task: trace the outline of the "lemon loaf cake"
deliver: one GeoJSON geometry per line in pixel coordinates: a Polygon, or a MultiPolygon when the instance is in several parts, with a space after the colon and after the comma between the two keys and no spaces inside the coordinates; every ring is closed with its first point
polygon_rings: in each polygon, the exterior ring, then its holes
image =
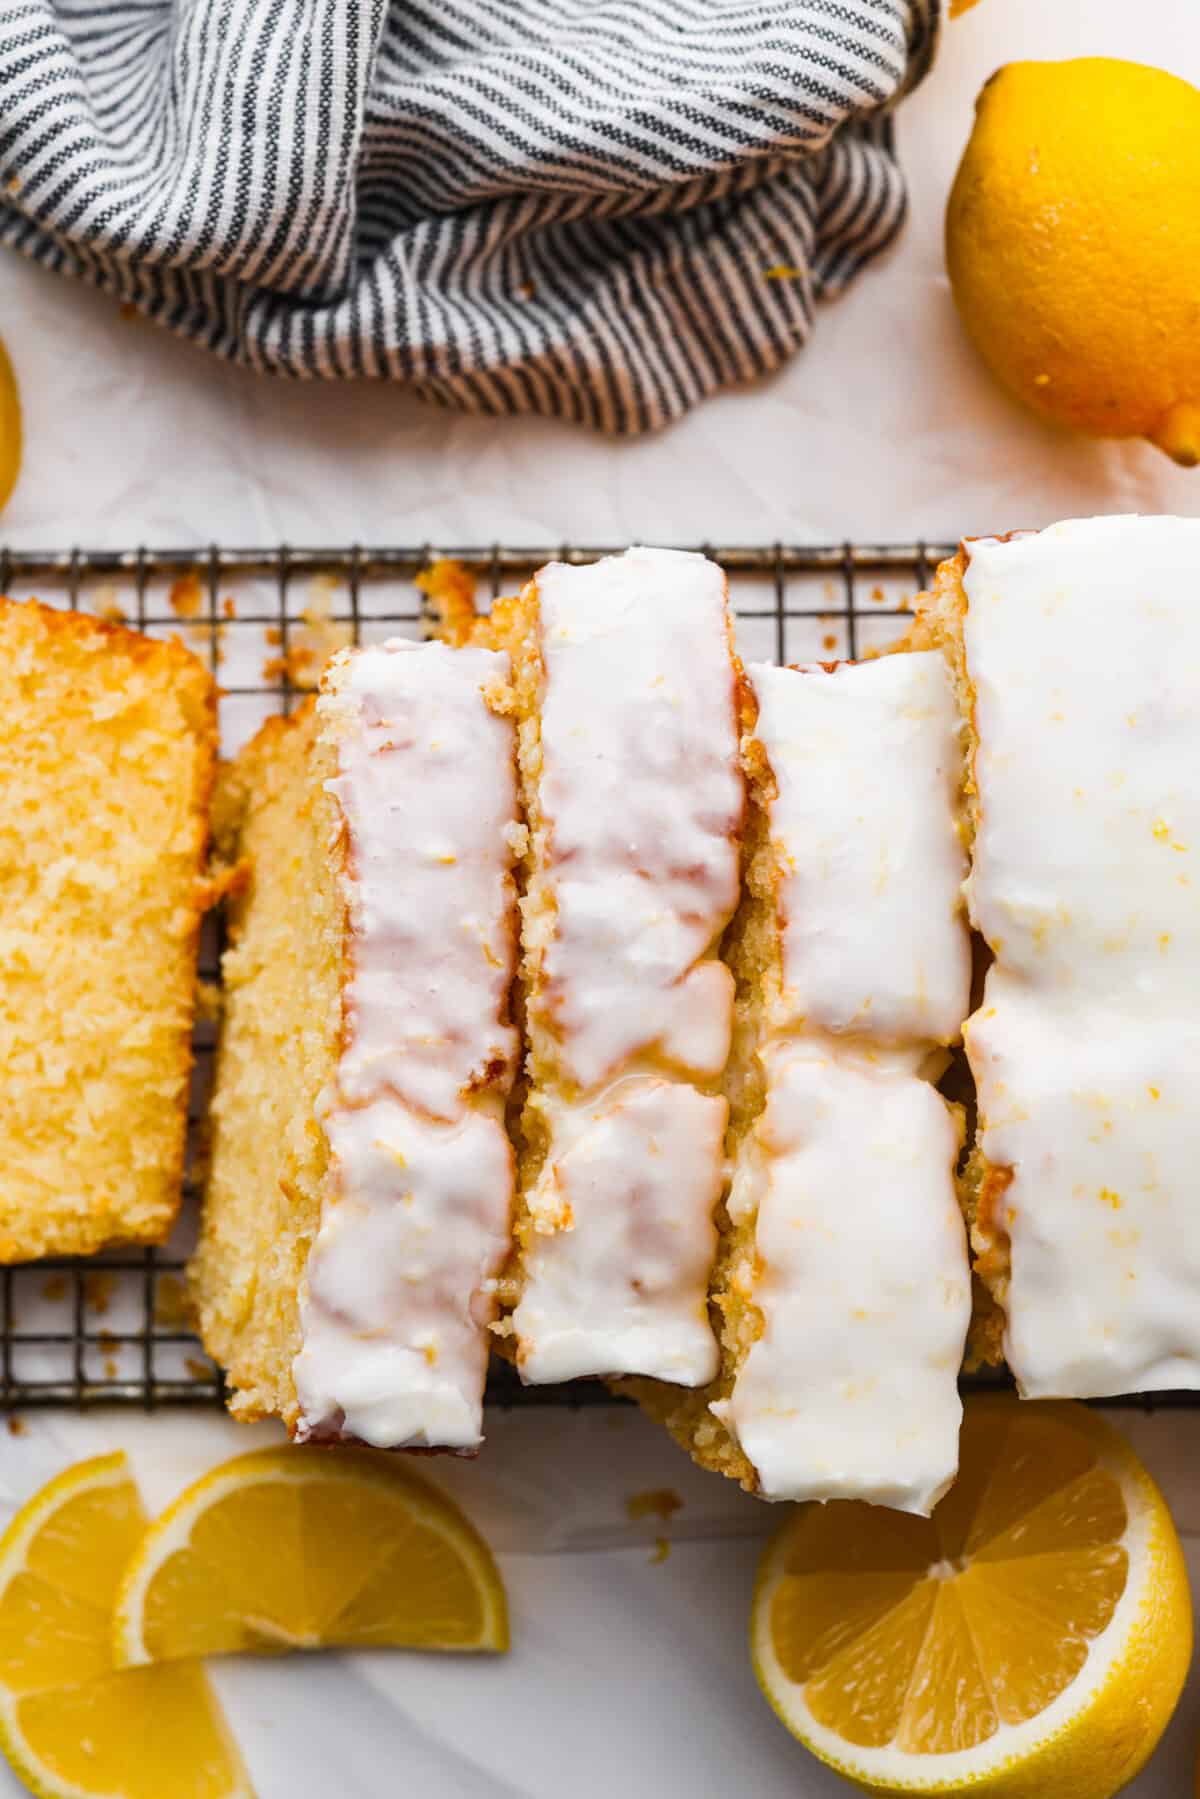
{"type": "Polygon", "coordinates": [[[228,1368],[235,1414],[282,1416],[297,1439],[353,1438],[376,1446],[472,1450],[479,1444],[490,1325],[497,1308],[497,1277],[510,1249],[515,1164],[503,1121],[518,1046],[508,1010],[516,944],[513,863],[519,850],[512,722],[502,715],[508,661],[487,649],[400,642],[335,655],[323,676],[318,700],[291,720],[271,720],[234,764],[223,825],[229,854],[249,860],[249,884],[233,906],[213,1121],[212,1167],[193,1283],[207,1348],[228,1368]]]}
{"type": "Polygon", "coordinates": [[[753,771],[749,882],[728,951],[738,979],[739,1068],[730,1081],[732,1183],[714,1299],[723,1321],[721,1375],[703,1395],[681,1396],[643,1385],[637,1393],[699,1459],[773,1500],[856,1498],[926,1514],[955,1476],[960,1409],[957,1380],[970,1313],[970,1274],[954,1176],[963,1124],[930,1083],[944,1066],[969,1004],[970,956],[961,896],[965,862],[955,818],[960,760],[953,694],[940,657],[926,652],[831,668],[749,668],[759,712],[750,760],[753,771]]]}
{"type": "Polygon", "coordinates": [[[521,1189],[511,1328],[521,1378],[535,1384],[579,1377],[639,1373],[692,1386],[711,1379],[718,1356],[707,1308],[727,1111],[722,1082],[730,1046],[733,982],[717,951],[738,897],[744,786],[739,763],[741,683],[721,570],[700,555],[638,548],[587,566],[550,565],[479,628],[513,652],[524,806],[529,827],[522,912],[522,990],[528,1047],[527,1088],[519,1122],[521,1189]]]}
{"type": "Polygon", "coordinates": [[[215,689],[206,668],[176,640],[155,640],[78,614],[0,599],[0,903],[2,956],[0,1129],[5,1165],[0,1204],[0,1261],[11,1263],[50,1255],[91,1253],[108,1244],[162,1242],[177,1215],[182,1183],[199,926],[207,898],[204,876],[216,738],[215,689]]]}
{"type": "Polygon", "coordinates": [[[921,630],[950,653],[968,742],[967,823],[973,843],[969,898],[972,920],[995,953],[980,1008],[966,1025],[966,1047],[978,1090],[980,1126],[966,1181],[978,1267],[998,1302],[1004,1353],[1024,1395],[1085,1397],[1200,1385],[1200,1240],[1194,1191],[1200,1139],[1196,1100],[1200,1055],[1192,976],[1200,962],[1200,912],[1193,860],[1200,856],[1200,791],[1194,769],[1200,742],[1200,520],[1125,517],[1066,522],[1036,534],[972,541],[942,569],[919,609],[921,630]]]}

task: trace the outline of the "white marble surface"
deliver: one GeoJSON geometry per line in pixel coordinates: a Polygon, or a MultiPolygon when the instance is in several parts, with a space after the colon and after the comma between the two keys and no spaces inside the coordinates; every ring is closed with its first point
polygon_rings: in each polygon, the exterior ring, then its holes
{"type": "MultiPolygon", "coordinates": [[[[979,86],[997,64],[1018,57],[1107,53],[1158,63],[1200,83],[1200,33],[1192,0],[986,0],[948,30],[937,70],[903,112],[899,135],[914,191],[911,224],[900,246],[821,319],[808,352],[771,383],[717,399],[658,439],[618,445],[536,421],[476,421],[438,414],[384,387],[276,387],[221,367],[85,293],[9,259],[0,261],[0,324],[22,383],[28,438],[26,468],[1,532],[14,545],[230,542],[613,541],[937,539],[1113,509],[1196,511],[1200,482],[1141,445],[1103,446],[1061,437],[1024,416],[993,387],[960,337],[941,270],[941,210],[979,86]]],[[[744,1645],[754,1562],[771,1513],[697,1470],[634,1414],[549,1412],[492,1417],[487,1453],[476,1463],[428,1462],[423,1471],[452,1489],[498,1549],[515,1614],[513,1655],[488,1664],[403,1656],[281,1661],[219,1669],[217,1678],[263,1799],[377,1799],[398,1790],[426,1799],[598,1799],[747,1792],[759,1799],[832,1799],[848,1790],[795,1747],[756,1694],[744,1645]],[[666,1562],[650,1561],[656,1526],[626,1523],[625,1497],[664,1484],[683,1496],[666,1562]]],[[[151,1506],[209,1465],[257,1440],[219,1417],[31,1414],[21,1437],[0,1436],[0,1519],[66,1462],[121,1444],[132,1450],[151,1506]]],[[[1122,1419],[1166,1488],[1200,1577],[1200,1413],[1122,1419]]],[[[1150,1770],[1130,1789],[1137,1799],[1179,1799],[1188,1786],[1200,1724],[1200,1683],[1194,1681],[1150,1770]]],[[[2,1799],[17,1790],[0,1771],[2,1799]]]]}
{"type": "MultiPolygon", "coordinates": [[[[851,1789],[813,1762],[776,1721],[755,1687],[746,1650],[746,1624],[757,1556],[776,1519],[771,1510],[694,1467],[641,1416],[631,1411],[493,1413],[487,1446],[476,1463],[425,1460],[420,1471],[452,1492],[487,1534],[499,1558],[512,1606],[513,1649],[509,1657],[476,1661],[388,1653],[217,1664],[213,1673],[262,1799],[380,1799],[398,1791],[422,1799],[661,1799],[742,1792],[760,1799],[838,1799],[851,1789]],[[685,1503],[670,1525],[627,1523],[625,1501],[636,1490],[671,1487],[685,1503]],[[672,1545],[666,1561],[654,1560],[654,1538],[662,1532],[672,1545]]],[[[134,1418],[110,1414],[45,1418],[0,1449],[0,1517],[69,1460],[125,1446],[152,1510],[221,1458],[273,1439],[271,1430],[239,1428],[217,1415],[134,1418]]],[[[1164,1487],[1186,1544],[1194,1581],[1200,1577],[1200,1487],[1194,1476],[1200,1418],[1129,1413],[1120,1421],[1164,1487]]],[[[1200,1726],[1200,1679],[1195,1676],[1151,1768],[1129,1791],[1139,1799],[1178,1799],[1188,1788],[1200,1726]]],[[[2,1799],[19,1790],[0,1770],[2,1799]]]]}
{"type": "Polygon", "coordinates": [[[660,437],[618,444],[550,422],[476,420],[441,414],[383,385],[277,386],[224,367],[145,324],[121,320],[111,303],[7,259],[0,266],[0,325],[22,379],[30,437],[25,475],[3,523],[12,543],[153,541],[426,541],[669,541],[943,537],[1101,510],[1188,510],[1198,503],[1197,479],[1143,445],[1105,446],[1063,436],[1027,417],[991,383],[960,334],[941,267],[943,205],[981,83],[1002,62],[1021,57],[1113,54],[1159,63],[1200,83],[1200,32],[1191,0],[986,0],[946,30],[938,66],[901,112],[898,131],[913,193],[911,222],[897,247],[821,316],[807,351],[772,381],[716,398],[660,437]]]}

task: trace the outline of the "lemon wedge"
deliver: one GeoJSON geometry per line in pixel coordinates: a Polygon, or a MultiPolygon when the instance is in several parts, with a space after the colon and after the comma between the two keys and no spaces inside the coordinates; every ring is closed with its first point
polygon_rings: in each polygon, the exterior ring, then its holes
{"type": "Polygon", "coordinates": [[[1144,1765],[1167,1725],[1184,1683],[1192,1646],[1191,1596],[1179,1541],[1162,1495],[1126,1443],[1103,1419],[1081,1406],[986,1396],[969,1403],[964,1422],[959,1480],[928,1521],[847,1501],[799,1508],[789,1517],[764,1555],[752,1609],[751,1644],[756,1674],[778,1716],[813,1752],[870,1793],[884,1795],[969,1792],[1018,1799],[1110,1799],[1144,1765]]]}
{"type": "Polygon", "coordinates": [[[21,468],[23,435],[21,409],[18,389],[10,358],[4,344],[0,341],[0,509],[6,506],[16,483],[21,468]]]}
{"type": "Polygon", "coordinates": [[[380,1454],[285,1447],[243,1455],[217,1468],[185,1490],[145,1534],[124,1571],[114,1610],[114,1654],[122,1667],[209,1654],[278,1652],[344,1646],[503,1652],[509,1645],[506,1594],[490,1550],[462,1513],[440,1492],[380,1454]]]}
{"type": "Polygon", "coordinates": [[[114,1673],[111,1649],[111,1604],[121,1567],[135,1548],[147,1523],[124,1455],[116,1454],[80,1463],[53,1480],[19,1512],[0,1541],[0,1745],[20,1780],[43,1799],[253,1799],[248,1779],[201,1668],[190,1664],[114,1673]]]}

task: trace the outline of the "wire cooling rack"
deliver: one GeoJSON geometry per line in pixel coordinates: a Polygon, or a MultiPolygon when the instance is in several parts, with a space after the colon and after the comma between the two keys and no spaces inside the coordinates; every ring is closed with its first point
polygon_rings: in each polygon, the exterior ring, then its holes
{"type": "MultiPolygon", "coordinates": [[[[154,635],[178,634],[210,663],[221,688],[222,753],[231,754],[270,713],[288,710],[314,682],[325,654],[341,643],[423,634],[426,601],[417,581],[438,558],[452,559],[471,572],[481,604],[511,590],[549,558],[589,562],[613,547],[558,546],[465,548],[427,544],[409,548],[330,548],[0,551],[0,592],[123,619],[154,635]]],[[[205,1111],[215,1037],[211,1021],[197,1025],[188,1179],[180,1224],[165,1249],[113,1253],[83,1260],[52,1260],[0,1271],[0,1407],[8,1411],[37,1406],[217,1404],[222,1398],[221,1375],[188,1328],[182,1274],[194,1237],[196,1128],[205,1111]]],[[[729,574],[740,651],[747,660],[801,661],[860,656],[882,647],[903,629],[910,601],[951,546],[923,545],[699,546],[729,574]]],[[[492,1404],[598,1403],[610,1397],[600,1382],[522,1389],[507,1365],[496,1362],[488,1391],[492,1404]]],[[[202,943],[201,979],[214,983],[219,977],[219,941],[211,924],[202,943]]]]}

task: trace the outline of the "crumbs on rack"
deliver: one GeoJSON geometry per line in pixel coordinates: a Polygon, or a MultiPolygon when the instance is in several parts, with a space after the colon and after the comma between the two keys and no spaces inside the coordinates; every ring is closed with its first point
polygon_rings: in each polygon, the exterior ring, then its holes
{"type": "MultiPolygon", "coordinates": [[[[325,665],[336,652],[350,645],[354,638],[351,621],[333,618],[334,599],[339,583],[332,575],[317,575],[308,583],[308,601],[297,624],[292,628],[282,655],[267,658],[262,667],[263,679],[270,682],[283,681],[300,690],[315,691],[325,665]]],[[[279,626],[267,628],[266,639],[270,645],[283,644],[284,632],[279,626]]]]}
{"type": "Polygon", "coordinates": [[[629,1495],[626,1500],[626,1513],[630,1521],[635,1521],[648,1517],[655,1517],[664,1522],[669,1521],[683,1507],[684,1501],[674,1489],[662,1488],[645,1490],[629,1495]]]}
{"type": "Polygon", "coordinates": [[[178,577],[173,581],[168,592],[168,603],[176,616],[182,619],[196,619],[204,609],[204,591],[197,571],[193,569],[178,577]]]}
{"type": "Polygon", "coordinates": [[[460,561],[450,558],[438,558],[416,577],[415,583],[428,602],[427,608],[436,622],[438,636],[453,645],[462,645],[469,638],[477,616],[475,600],[477,581],[475,573],[460,561]]]}
{"type": "Polygon", "coordinates": [[[116,1276],[108,1271],[95,1270],[88,1273],[84,1279],[84,1287],[86,1302],[90,1309],[101,1315],[105,1314],[108,1310],[116,1283],[116,1276]]]}
{"type": "Polygon", "coordinates": [[[154,1305],[154,1323],[168,1329],[179,1328],[190,1323],[190,1308],[186,1289],[182,1281],[172,1274],[161,1274],[156,1282],[154,1305]]]}

